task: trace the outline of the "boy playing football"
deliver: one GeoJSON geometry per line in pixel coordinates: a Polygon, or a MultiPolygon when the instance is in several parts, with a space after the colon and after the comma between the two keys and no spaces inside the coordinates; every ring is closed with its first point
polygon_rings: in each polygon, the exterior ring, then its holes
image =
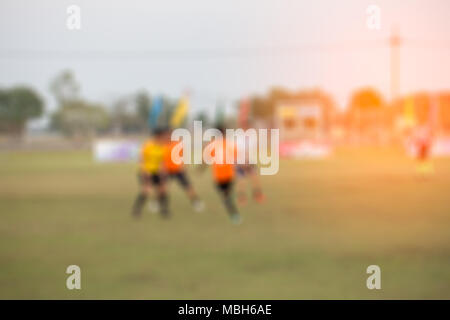
{"type": "Polygon", "coordinates": [[[167,218],[169,216],[167,195],[165,183],[165,174],[163,164],[164,155],[167,152],[165,144],[165,137],[166,129],[158,128],[153,131],[153,139],[148,140],[142,147],[140,155],[140,166],[138,175],[140,186],[140,191],[134,203],[132,213],[136,217],[140,217],[144,205],[147,199],[151,196],[152,188],[155,188],[161,213],[163,217],[167,218]]]}
{"type": "MultiPolygon", "coordinates": [[[[175,163],[172,158],[172,150],[181,142],[172,141],[167,137],[168,143],[167,141],[166,148],[164,158],[164,167],[166,171],[168,178],[177,180],[180,185],[185,191],[191,201],[192,205],[196,211],[203,211],[204,205],[197,195],[192,185],[189,180],[185,169],[183,163],[175,163]]],[[[179,154],[180,158],[182,157],[182,153],[179,154]]]]}
{"type": "Polygon", "coordinates": [[[225,133],[225,128],[218,126],[218,130],[222,133],[222,137],[214,139],[207,147],[210,151],[210,155],[214,160],[217,154],[219,161],[213,160],[212,167],[213,178],[216,185],[221,196],[232,223],[239,224],[242,222],[241,216],[234,202],[232,194],[235,174],[234,164],[236,160],[236,149],[233,143],[226,140],[223,136],[225,133]],[[233,163],[227,163],[226,158],[227,153],[232,155],[233,163]]]}

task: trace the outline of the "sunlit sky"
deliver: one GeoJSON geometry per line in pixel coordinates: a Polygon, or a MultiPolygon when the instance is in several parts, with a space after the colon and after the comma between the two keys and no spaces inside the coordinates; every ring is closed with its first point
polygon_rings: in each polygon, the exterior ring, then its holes
{"type": "Polygon", "coordinates": [[[288,0],[215,1],[209,0],[120,1],[106,0],[1,0],[0,8],[0,87],[22,84],[31,85],[41,92],[47,103],[49,111],[56,106],[48,90],[50,79],[63,69],[72,69],[82,86],[81,95],[90,100],[108,103],[121,96],[133,93],[140,89],[147,89],[150,94],[165,94],[176,98],[188,87],[192,93],[193,109],[212,109],[218,99],[229,101],[253,94],[263,94],[273,86],[283,86],[290,89],[313,88],[319,87],[332,94],[340,108],[345,106],[351,93],[357,87],[373,86],[389,98],[389,59],[388,38],[394,25],[405,39],[401,52],[401,94],[419,90],[437,91],[450,88],[450,0],[344,0],[316,0],[312,1],[288,0]],[[81,6],[81,31],[71,31],[66,28],[66,7],[72,4],[81,6]],[[366,9],[371,3],[381,7],[381,31],[368,30],[366,9]]]}

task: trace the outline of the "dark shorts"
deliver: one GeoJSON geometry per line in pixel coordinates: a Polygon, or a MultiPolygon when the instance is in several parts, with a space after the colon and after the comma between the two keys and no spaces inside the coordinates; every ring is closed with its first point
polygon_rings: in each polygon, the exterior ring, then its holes
{"type": "Polygon", "coordinates": [[[244,165],[240,165],[236,166],[236,172],[239,177],[243,177],[254,172],[255,170],[255,165],[253,164],[248,164],[244,165]]]}
{"type": "Polygon", "coordinates": [[[185,172],[183,171],[178,171],[180,172],[169,173],[168,177],[171,179],[176,179],[180,184],[183,188],[188,188],[190,185],[190,183],[185,172]]]}
{"type": "Polygon", "coordinates": [[[147,184],[158,186],[163,182],[163,179],[161,175],[159,174],[153,174],[139,173],[138,176],[139,183],[142,185],[147,184]]]}
{"type": "Polygon", "coordinates": [[[218,182],[217,181],[216,185],[219,190],[220,191],[226,194],[230,193],[231,190],[233,185],[233,181],[232,180],[228,180],[230,181],[218,182]]]}

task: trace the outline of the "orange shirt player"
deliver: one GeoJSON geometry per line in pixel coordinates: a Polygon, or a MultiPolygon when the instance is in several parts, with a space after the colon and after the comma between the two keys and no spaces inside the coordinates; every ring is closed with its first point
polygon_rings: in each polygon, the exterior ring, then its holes
{"type": "MultiPolygon", "coordinates": [[[[240,224],[242,221],[241,217],[234,202],[232,192],[235,175],[234,167],[237,153],[236,148],[232,142],[229,142],[224,138],[213,140],[208,147],[209,148],[212,159],[215,159],[217,151],[221,153],[217,156],[221,161],[213,161],[212,166],[212,172],[214,181],[221,196],[232,223],[236,224],[240,224]],[[233,156],[233,163],[227,163],[226,158],[227,153],[233,156]]],[[[225,132],[225,128],[219,126],[218,129],[224,136],[225,132]]]]}
{"type": "MultiPolygon", "coordinates": [[[[191,201],[193,208],[198,212],[204,210],[204,203],[200,200],[188,178],[183,163],[176,163],[172,158],[172,150],[181,142],[174,141],[170,141],[168,138],[168,142],[166,146],[166,152],[164,156],[164,165],[167,175],[170,180],[175,179],[185,191],[191,201]]],[[[178,156],[182,157],[182,150],[178,156]]]]}

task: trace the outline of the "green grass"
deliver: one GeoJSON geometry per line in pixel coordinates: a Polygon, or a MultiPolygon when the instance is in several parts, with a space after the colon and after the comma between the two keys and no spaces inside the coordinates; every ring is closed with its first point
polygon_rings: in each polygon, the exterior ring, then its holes
{"type": "Polygon", "coordinates": [[[414,177],[414,163],[395,150],[341,150],[331,159],[320,161],[283,160],[278,175],[262,177],[268,200],[264,205],[249,204],[242,208],[244,224],[237,227],[230,224],[212,184],[209,171],[202,175],[190,174],[197,189],[206,202],[207,210],[200,214],[193,212],[187,199],[178,186],[171,185],[171,203],[173,218],[168,222],[146,211],[142,221],[131,220],[129,211],[137,190],[135,166],[131,164],[95,164],[88,152],[30,153],[0,153],[0,298],[65,299],[216,299],[287,299],[380,298],[385,299],[450,298],[450,160],[436,160],[437,174],[428,181],[420,181],[414,177]],[[67,290],[65,286],[67,265],[80,265],[82,273],[82,290],[67,290]],[[382,290],[367,290],[365,269],[372,264],[380,265],[382,274],[382,290]]]}

